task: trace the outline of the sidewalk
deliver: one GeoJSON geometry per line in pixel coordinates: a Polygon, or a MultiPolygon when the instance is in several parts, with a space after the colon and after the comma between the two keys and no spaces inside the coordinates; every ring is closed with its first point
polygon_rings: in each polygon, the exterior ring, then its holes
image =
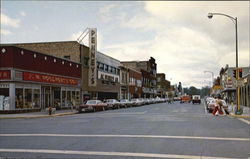
{"type": "Polygon", "coordinates": [[[73,110],[69,109],[70,110],[57,110],[51,115],[50,115],[44,110],[40,112],[32,112],[28,113],[12,114],[0,114],[0,119],[21,119],[22,117],[22,119],[39,118],[43,118],[52,117],[68,115],[72,115],[77,113],[78,111],[77,112],[74,108],[73,110]]]}
{"type": "Polygon", "coordinates": [[[239,107],[243,109],[243,114],[239,115],[235,115],[236,105],[230,105],[229,104],[228,109],[230,113],[230,116],[242,118],[250,118],[250,108],[249,107],[241,106],[239,107]]]}

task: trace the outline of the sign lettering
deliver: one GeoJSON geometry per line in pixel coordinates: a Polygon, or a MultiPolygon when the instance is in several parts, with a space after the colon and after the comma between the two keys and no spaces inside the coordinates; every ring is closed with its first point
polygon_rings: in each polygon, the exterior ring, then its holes
{"type": "Polygon", "coordinates": [[[97,81],[96,76],[97,72],[96,74],[96,60],[97,44],[97,29],[95,28],[90,28],[89,43],[89,56],[90,60],[89,73],[89,81],[88,79],[89,86],[96,86],[97,81]]]}
{"type": "Polygon", "coordinates": [[[35,73],[23,72],[23,80],[30,81],[40,82],[49,83],[63,84],[68,85],[76,85],[78,84],[78,80],[74,79],[68,78],[57,76],[48,75],[35,73]]]}
{"type": "Polygon", "coordinates": [[[11,79],[11,74],[10,70],[0,70],[0,80],[3,79],[11,79]]]}

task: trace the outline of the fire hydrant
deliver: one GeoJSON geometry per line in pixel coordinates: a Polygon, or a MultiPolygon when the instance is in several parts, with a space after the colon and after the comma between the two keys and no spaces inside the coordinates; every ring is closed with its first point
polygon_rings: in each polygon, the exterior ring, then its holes
{"type": "Polygon", "coordinates": [[[52,113],[52,107],[49,107],[49,111],[48,109],[49,113],[50,116],[52,113]]]}

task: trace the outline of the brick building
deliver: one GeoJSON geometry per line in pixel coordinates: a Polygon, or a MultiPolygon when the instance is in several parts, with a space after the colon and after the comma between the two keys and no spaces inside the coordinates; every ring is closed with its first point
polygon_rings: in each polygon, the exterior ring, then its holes
{"type": "Polygon", "coordinates": [[[142,96],[142,73],[131,68],[128,68],[129,76],[129,94],[128,98],[130,99],[135,98],[141,98],[142,96]]]}
{"type": "Polygon", "coordinates": [[[81,64],[76,62],[61,58],[17,47],[11,46],[0,46],[0,95],[2,99],[1,102],[5,98],[5,103],[0,102],[0,110],[23,110],[38,109],[36,110],[44,109],[50,106],[54,106],[58,108],[62,108],[74,106],[79,105],[80,101],[81,77],[81,64]]]}
{"type": "Polygon", "coordinates": [[[165,98],[167,94],[168,91],[170,91],[170,81],[166,80],[165,78],[165,74],[163,73],[157,73],[156,77],[157,79],[157,96],[160,97],[165,98]]]}
{"type": "Polygon", "coordinates": [[[157,95],[156,75],[157,69],[157,65],[154,58],[153,57],[149,57],[151,58],[147,61],[125,61],[121,62],[122,64],[126,66],[134,69],[142,73],[142,96],[143,98],[156,97],[157,95]]]}
{"type": "Polygon", "coordinates": [[[96,86],[90,86],[89,82],[90,74],[89,70],[90,70],[91,59],[89,47],[81,44],[76,41],[61,41],[59,42],[52,42],[30,43],[10,44],[8,45],[12,45],[31,50],[41,52],[46,54],[51,55],[65,59],[69,59],[75,62],[81,63],[82,69],[82,80],[81,97],[82,101],[89,99],[95,99],[114,98],[118,99],[120,96],[120,71],[119,67],[120,65],[120,61],[101,53],[97,51],[95,56],[96,60],[95,64],[96,80],[96,86]]]}

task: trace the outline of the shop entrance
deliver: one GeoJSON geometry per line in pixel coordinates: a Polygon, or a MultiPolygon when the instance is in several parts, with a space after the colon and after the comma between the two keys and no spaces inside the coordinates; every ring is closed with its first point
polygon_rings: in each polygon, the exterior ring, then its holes
{"type": "Polygon", "coordinates": [[[43,86],[42,85],[41,93],[42,91],[41,95],[41,99],[42,109],[44,109],[53,105],[50,104],[52,104],[51,97],[51,87],[43,86]]]}

